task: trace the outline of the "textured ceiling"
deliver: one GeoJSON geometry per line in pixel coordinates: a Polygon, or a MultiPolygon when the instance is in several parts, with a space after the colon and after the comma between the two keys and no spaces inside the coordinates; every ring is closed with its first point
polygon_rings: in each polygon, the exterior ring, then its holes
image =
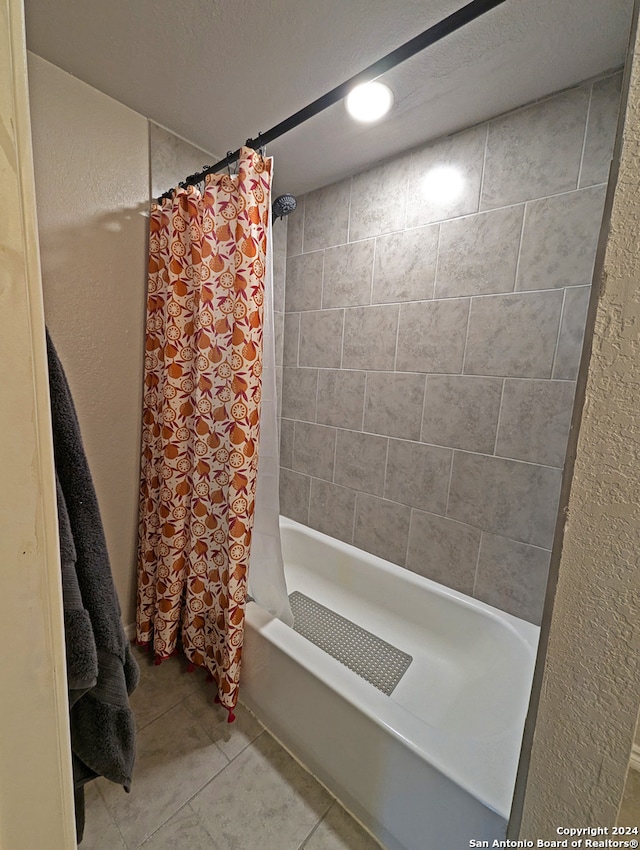
{"type": "MultiPolygon", "coordinates": [[[[212,0],[25,0],[28,49],[202,148],[221,155],[271,127],[464,4],[461,0],[212,0]]],[[[359,125],[348,118],[341,102],[270,145],[267,153],[276,156],[276,190],[300,193],[362,170],[372,163],[621,65],[625,56],[633,0],[510,0],[384,76],[397,98],[394,109],[376,126],[359,125]]]]}

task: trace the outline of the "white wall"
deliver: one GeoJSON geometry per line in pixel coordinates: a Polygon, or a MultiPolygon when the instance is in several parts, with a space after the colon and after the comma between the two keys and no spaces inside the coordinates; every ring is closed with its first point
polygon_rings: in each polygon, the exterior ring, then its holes
{"type": "Polygon", "coordinates": [[[146,118],[35,55],[29,53],[29,80],[45,311],[47,324],[69,379],[100,504],[114,578],[126,625],[135,620],[135,599],[141,411],[146,290],[147,234],[150,185],[154,196],[210,160],[210,155],[146,120],[146,118]]]}
{"type": "Polygon", "coordinates": [[[33,142],[46,321],[67,374],[79,416],[85,446],[97,490],[115,580],[126,624],[134,619],[133,609],[137,522],[146,254],[145,250],[149,181],[148,129],[146,119],[31,53],[29,65],[33,142]]]}

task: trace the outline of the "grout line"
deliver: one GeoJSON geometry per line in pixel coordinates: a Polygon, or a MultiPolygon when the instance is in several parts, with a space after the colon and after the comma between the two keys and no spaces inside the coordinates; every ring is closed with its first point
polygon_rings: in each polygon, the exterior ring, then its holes
{"type": "Polygon", "coordinates": [[[319,369],[315,367],[316,377],[315,399],[314,406],[313,419],[313,423],[317,423],[318,402],[319,386],[319,369]]]}
{"type": "Polygon", "coordinates": [[[528,208],[528,204],[526,201],[523,205],[523,212],[517,256],[515,274],[514,280],[513,293],[520,292],[526,292],[532,290],[518,290],[518,279],[520,268],[521,255],[524,233],[526,219],[528,208]]]}
{"type": "Polygon", "coordinates": [[[300,424],[300,420],[294,420],[293,434],[292,443],[292,448],[291,467],[292,471],[300,471],[295,469],[295,460],[296,460],[295,456],[296,436],[297,424],[300,424]]]}
{"type": "Polygon", "coordinates": [[[325,291],[325,281],[326,251],[324,248],[322,251],[322,265],[321,288],[321,296],[320,303],[321,305],[319,309],[324,309],[325,291]]]}
{"type": "Polygon", "coordinates": [[[363,491],[355,491],[354,490],[355,494],[352,525],[351,538],[353,545],[355,545],[355,533],[356,521],[358,502],[358,494],[363,491]]]}
{"type": "Polygon", "coordinates": [[[412,506],[411,507],[410,512],[408,533],[407,538],[407,543],[405,552],[404,565],[405,569],[410,569],[408,566],[408,559],[410,543],[412,531],[412,527],[414,523],[414,514],[418,509],[412,506]]]}
{"type": "MultiPolygon", "coordinates": [[[[315,423],[308,420],[295,420],[307,424],[318,424],[330,428],[335,428],[340,431],[361,435],[396,440],[414,445],[427,446],[479,457],[501,460],[505,460],[515,463],[547,469],[556,470],[561,470],[563,467],[502,455],[498,455],[466,449],[455,446],[449,446],[426,442],[418,439],[414,440],[409,438],[391,436],[372,431],[356,430],[352,428],[344,428],[323,423],[315,423]]],[[[549,380],[547,379],[529,379],[507,378],[501,380],[549,380]]],[[[560,383],[575,384],[573,380],[557,381],[553,383],[560,383]]]]}
{"type": "MultiPolygon", "coordinates": [[[[470,320],[472,307],[472,303],[475,297],[468,297],[468,311],[467,322],[466,326],[464,347],[463,354],[463,360],[460,375],[465,375],[466,358],[467,354],[468,344],[468,335],[470,324],[470,320]]],[[[477,297],[483,297],[482,295],[477,297]]]]}
{"type": "Polygon", "coordinates": [[[590,116],[593,97],[593,88],[594,84],[592,83],[589,94],[589,101],[587,110],[581,155],[576,186],[577,191],[580,187],[584,158],[586,147],[590,116]]]}
{"type": "Polygon", "coordinates": [[[306,201],[309,193],[305,193],[304,197],[305,201],[302,212],[303,213],[301,225],[302,229],[301,238],[301,254],[305,254],[304,245],[304,239],[306,227],[306,213],[307,205],[306,201]]]}
{"type": "Polygon", "coordinates": [[[564,288],[563,297],[560,314],[554,354],[552,361],[551,371],[548,379],[542,379],[544,380],[553,380],[553,375],[555,370],[557,357],[563,322],[566,302],[567,288],[564,288]]]}
{"type": "MultiPolygon", "coordinates": [[[[112,812],[110,807],[104,797],[98,783],[95,783],[94,786],[102,803],[108,814],[108,816],[117,833],[121,839],[123,847],[128,848],[129,846],[126,841],[112,812]]],[[[86,817],[85,819],[85,829],[86,827],[86,817]]]]}
{"type": "Polygon", "coordinates": [[[426,300],[436,300],[437,284],[438,280],[439,264],[439,260],[441,240],[442,222],[437,224],[438,229],[438,233],[436,249],[436,259],[433,282],[431,299],[426,300]]]}
{"type": "Polygon", "coordinates": [[[365,433],[364,428],[365,416],[367,395],[368,375],[368,371],[364,369],[365,378],[363,398],[363,407],[362,412],[360,433],[365,433]]]}
{"type": "Polygon", "coordinates": [[[480,213],[482,205],[482,199],[484,184],[485,172],[487,155],[489,130],[490,122],[488,121],[486,125],[485,141],[484,145],[482,166],[477,209],[480,213]]]}
{"type": "Polygon", "coordinates": [[[496,434],[494,442],[493,456],[496,456],[499,432],[505,390],[506,382],[507,378],[503,378],[499,408],[498,417],[496,425],[496,434]]]}
{"type": "Polygon", "coordinates": [[[335,800],[333,800],[330,805],[326,812],[322,815],[311,829],[296,850],[304,850],[310,840],[322,822],[326,817],[330,809],[333,807],[335,800]]]}
{"type": "Polygon", "coordinates": [[[346,309],[341,307],[342,317],[342,329],[340,351],[340,359],[339,368],[341,371],[343,367],[344,349],[345,332],[346,320],[346,309]]]}
{"type": "Polygon", "coordinates": [[[424,428],[424,420],[426,409],[426,403],[428,387],[428,380],[429,376],[428,373],[425,377],[425,387],[424,391],[423,400],[422,410],[420,423],[419,442],[423,444],[422,436],[424,428]]]}
{"type": "Polygon", "coordinates": [[[300,369],[300,350],[301,338],[302,312],[299,312],[298,315],[297,340],[296,353],[296,367],[300,369]]]}
{"type": "Polygon", "coordinates": [[[472,592],[471,596],[475,598],[477,582],[479,562],[483,539],[486,532],[483,530],[481,530],[480,538],[474,573],[474,578],[472,592]]]}
{"type": "Polygon", "coordinates": [[[409,229],[407,225],[408,215],[409,199],[411,167],[413,156],[413,151],[408,156],[403,169],[405,182],[404,189],[404,201],[403,226],[399,232],[404,232],[409,229]]]}
{"type": "Polygon", "coordinates": [[[377,246],[377,238],[373,238],[373,254],[372,259],[371,278],[369,300],[369,304],[364,306],[369,306],[374,303],[373,298],[374,292],[375,266],[377,246]]]}
{"type": "Polygon", "coordinates": [[[352,205],[353,185],[353,175],[349,177],[349,200],[348,207],[347,230],[347,240],[346,244],[350,244],[351,228],[351,209],[352,205]]]}
{"type": "Polygon", "coordinates": [[[399,341],[400,325],[400,319],[402,311],[402,303],[398,304],[398,309],[396,331],[396,336],[394,353],[393,364],[393,373],[398,373],[397,365],[398,345],[399,341]]]}
{"type": "Polygon", "coordinates": [[[385,460],[384,466],[383,483],[383,492],[382,497],[387,498],[386,494],[387,486],[387,478],[389,455],[390,439],[387,435],[386,441],[385,460]]]}
{"type": "Polygon", "coordinates": [[[563,289],[577,289],[592,286],[589,282],[574,285],[533,289],[515,290],[505,290],[498,292],[479,294],[462,294],[432,298],[407,299],[398,301],[378,302],[371,304],[343,305],[315,308],[307,310],[292,310],[286,311],[286,315],[298,312],[305,313],[323,312],[328,310],[349,309],[355,309],[370,306],[390,306],[408,304],[419,304],[441,302],[449,302],[457,300],[481,299],[502,297],[511,295],[516,296],[557,292],[563,289]]]}
{"type": "MultiPolygon", "coordinates": [[[[327,246],[327,248],[336,248],[376,240],[380,237],[408,233],[428,227],[436,227],[443,224],[489,214],[514,208],[532,202],[558,198],[592,189],[608,186],[608,181],[600,182],[571,189],[528,198],[521,198],[520,200],[498,206],[426,222],[372,236],[368,236],[348,242],[339,243],[335,245],[327,246]]],[[[306,255],[326,250],[326,248],[320,248],[313,251],[306,252],[306,255]]],[[[305,252],[301,254],[290,255],[290,259],[302,256],[305,252]]]]}
{"type": "Polygon", "coordinates": [[[450,469],[448,486],[447,491],[447,495],[444,516],[448,517],[449,504],[451,487],[454,463],[456,450],[454,448],[452,451],[450,469]]]}

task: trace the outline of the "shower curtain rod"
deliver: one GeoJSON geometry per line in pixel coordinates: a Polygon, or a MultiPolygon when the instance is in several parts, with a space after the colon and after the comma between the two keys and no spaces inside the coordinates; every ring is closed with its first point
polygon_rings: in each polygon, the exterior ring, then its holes
{"type": "MultiPolygon", "coordinates": [[[[360,72],[276,125],[265,133],[259,133],[257,137],[246,141],[245,145],[250,148],[259,149],[313,117],[347,96],[355,85],[371,81],[496,7],[507,0],[472,0],[472,1],[369,66],[360,72]]],[[[206,176],[219,171],[239,159],[240,149],[228,153],[225,158],[211,166],[204,167],[202,171],[189,176],[178,185],[183,188],[202,182],[206,176]]],[[[172,197],[173,189],[169,189],[157,198],[159,204],[163,199],[172,197]]]]}

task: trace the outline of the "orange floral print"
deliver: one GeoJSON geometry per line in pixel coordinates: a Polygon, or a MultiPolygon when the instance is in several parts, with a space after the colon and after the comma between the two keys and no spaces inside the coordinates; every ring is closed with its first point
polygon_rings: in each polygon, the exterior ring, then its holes
{"type": "Polygon", "coordinates": [[[209,175],[202,195],[196,187],[176,190],[172,200],[151,207],[144,391],[137,608],[137,640],[152,645],[157,658],[169,657],[180,643],[191,664],[206,668],[217,684],[219,701],[231,712],[237,701],[244,630],[244,616],[258,458],[265,261],[272,162],[243,147],[236,175],[209,175]]]}

